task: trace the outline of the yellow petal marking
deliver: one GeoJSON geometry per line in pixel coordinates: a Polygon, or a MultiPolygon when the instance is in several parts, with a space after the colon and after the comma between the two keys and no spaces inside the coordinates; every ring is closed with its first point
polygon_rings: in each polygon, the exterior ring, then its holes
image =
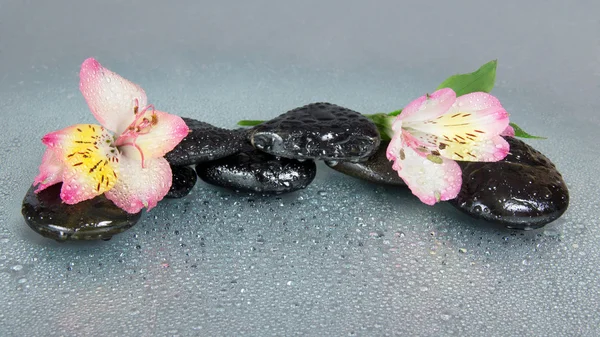
{"type": "Polygon", "coordinates": [[[104,128],[98,125],[86,124],[74,125],[69,133],[69,141],[65,142],[63,150],[66,157],[65,161],[76,174],[84,180],[88,186],[92,186],[98,194],[104,193],[113,187],[118,177],[116,164],[118,161],[118,151],[112,144],[112,137],[108,134],[104,128]]]}

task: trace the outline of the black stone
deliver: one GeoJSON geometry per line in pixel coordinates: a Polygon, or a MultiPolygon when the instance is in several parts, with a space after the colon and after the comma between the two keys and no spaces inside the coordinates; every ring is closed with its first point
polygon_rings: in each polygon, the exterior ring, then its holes
{"type": "Polygon", "coordinates": [[[237,154],[211,162],[201,163],[196,166],[196,171],[199,177],[206,182],[214,185],[236,190],[266,193],[283,193],[290,192],[304,188],[310,184],[316,175],[316,164],[310,160],[301,161],[285,158],[279,158],[255,149],[248,145],[243,151],[237,154]]]}
{"type": "Polygon", "coordinates": [[[360,179],[375,183],[396,186],[406,186],[403,180],[399,177],[397,172],[391,168],[393,163],[386,158],[386,151],[390,141],[382,141],[377,152],[365,161],[359,162],[337,161],[326,161],[326,164],[333,169],[347,175],[360,179]]]}
{"type": "Polygon", "coordinates": [[[172,181],[172,185],[169,191],[165,197],[170,198],[181,198],[187,196],[195,185],[197,181],[197,177],[196,173],[192,167],[186,166],[171,166],[172,174],[173,176],[172,181]]]}
{"type": "Polygon", "coordinates": [[[230,130],[216,127],[207,123],[188,118],[183,118],[191,132],[171,151],[164,156],[170,164],[176,166],[183,166],[196,164],[202,162],[211,161],[231,155],[240,151],[245,143],[247,136],[248,129],[242,129],[230,130]]]}
{"type": "Polygon", "coordinates": [[[75,240],[107,240],[135,225],[141,217],[141,212],[134,214],[130,214],[115,205],[103,195],[72,205],[64,204],[60,198],[61,183],[49,187],[38,194],[34,193],[35,188],[32,186],[28,191],[23,201],[22,212],[26,222],[32,229],[43,236],[60,241],[75,240]]]}
{"type": "Polygon", "coordinates": [[[295,159],[313,159],[359,161],[368,157],[376,151],[380,142],[380,137],[376,126],[368,119],[357,112],[329,103],[314,103],[290,111],[255,127],[250,132],[250,141],[257,148],[265,152],[278,156],[295,159]]]}
{"type": "Polygon", "coordinates": [[[553,163],[542,154],[525,143],[515,138],[507,137],[510,147],[510,153],[505,159],[499,162],[486,163],[476,162],[472,163],[464,162],[459,162],[463,175],[463,185],[456,199],[450,200],[451,204],[463,212],[471,216],[504,225],[509,228],[522,229],[536,229],[559,218],[567,209],[569,202],[569,195],[567,187],[561,175],[556,169],[553,163]]]}

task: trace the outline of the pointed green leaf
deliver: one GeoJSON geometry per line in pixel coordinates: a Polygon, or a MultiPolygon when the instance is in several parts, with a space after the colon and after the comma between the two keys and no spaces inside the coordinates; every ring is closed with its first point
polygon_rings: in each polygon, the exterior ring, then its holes
{"type": "Polygon", "coordinates": [[[401,109],[388,113],[388,116],[398,116],[402,111],[402,109],[401,109]]]}
{"type": "Polygon", "coordinates": [[[525,138],[534,139],[546,139],[546,137],[535,136],[528,133],[524,131],[524,130],[514,123],[510,123],[510,126],[512,126],[515,132],[515,137],[525,138]]]}
{"type": "Polygon", "coordinates": [[[474,72],[465,74],[459,74],[451,76],[440,84],[436,89],[447,88],[452,88],[456,93],[456,97],[475,92],[486,92],[488,93],[493,89],[495,81],[496,74],[497,60],[493,60],[485,64],[474,72]]]}
{"type": "Polygon", "coordinates": [[[237,125],[242,126],[255,126],[263,123],[265,121],[261,120],[242,120],[238,122],[237,125]]]}

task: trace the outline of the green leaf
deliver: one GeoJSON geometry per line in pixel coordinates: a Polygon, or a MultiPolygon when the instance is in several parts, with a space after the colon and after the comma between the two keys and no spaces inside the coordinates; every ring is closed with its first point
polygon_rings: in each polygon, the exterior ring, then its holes
{"type": "Polygon", "coordinates": [[[242,120],[238,122],[237,125],[242,126],[255,126],[263,123],[265,121],[261,120],[242,120]]]}
{"type": "Polygon", "coordinates": [[[388,112],[388,116],[398,116],[402,111],[402,109],[398,109],[400,110],[393,111],[389,113],[388,112]]]}
{"type": "Polygon", "coordinates": [[[465,74],[459,74],[451,76],[440,84],[436,89],[447,88],[452,88],[456,93],[456,97],[475,92],[486,92],[488,93],[493,89],[495,81],[496,74],[497,60],[493,60],[485,64],[474,72],[465,74]]]}
{"type": "Polygon", "coordinates": [[[363,115],[374,123],[378,129],[380,136],[383,141],[387,141],[391,140],[390,136],[391,130],[391,123],[394,119],[393,116],[389,116],[388,114],[382,113],[377,113],[375,114],[371,114],[363,115]]]}
{"type": "Polygon", "coordinates": [[[513,128],[515,132],[515,137],[525,138],[534,139],[546,139],[546,137],[535,136],[528,133],[524,131],[524,130],[514,123],[509,123],[513,128]]]}

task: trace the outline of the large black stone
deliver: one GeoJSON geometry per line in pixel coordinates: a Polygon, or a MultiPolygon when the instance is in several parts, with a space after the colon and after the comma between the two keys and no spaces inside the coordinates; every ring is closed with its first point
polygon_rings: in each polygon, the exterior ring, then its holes
{"type": "Polygon", "coordinates": [[[390,141],[382,141],[377,152],[370,157],[365,161],[360,162],[338,161],[326,161],[326,164],[333,169],[347,175],[360,179],[375,183],[396,186],[406,186],[403,180],[399,177],[397,172],[391,168],[393,163],[386,158],[386,151],[390,141]]]}
{"type": "Polygon", "coordinates": [[[463,185],[457,197],[449,202],[460,210],[471,216],[504,225],[510,228],[523,229],[537,229],[553,221],[562,215],[567,209],[569,202],[569,195],[567,187],[561,175],[556,169],[553,163],[542,154],[525,143],[515,138],[507,137],[510,147],[510,153],[505,159],[499,162],[484,163],[478,162],[471,163],[465,162],[459,162],[463,175],[463,185]]]}
{"type": "Polygon", "coordinates": [[[218,159],[231,155],[240,151],[246,140],[248,130],[244,129],[230,130],[216,127],[207,123],[188,118],[183,118],[191,132],[171,151],[164,156],[170,164],[176,166],[185,166],[218,159]]]}
{"type": "Polygon", "coordinates": [[[197,177],[196,173],[192,167],[186,166],[171,166],[172,174],[172,185],[169,191],[165,197],[168,198],[181,198],[187,196],[191,191],[197,181],[197,177]]]}
{"type": "Polygon", "coordinates": [[[130,214],[119,208],[103,195],[72,205],[64,204],[60,198],[61,183],[49,187],[36,195],[34,186],[29,189],[23,201],[22,212],[26,222],[32,229],[43,236],[60,241],[75,240],[108,240],[114,235],[118,234],[134,226],[141,217],[141,212],[134,214],[130,214]]]}
{"type": "Polygon", "coordinates": [[[380,142],[380,137],[376,126],[369,120],[357,112],[329,103],[314,103],[290,111],[255,127],[250,132],[250,141],[257,148],[265,152],[281,157],[297,159],[313,159],[359,161],[368,157],[376,151],[380,142]]]}
{"type": "Polygon", "coordinates": [[[285,158],[279,158],[255,149],[248,145],[243,151],[237,154],[211,162],[201,163],[196,166],[196,171],[199,177],[206,182],[214,185],[236,190],[249,191],[265,193],[285,193],[304,188],[311,183],[316,174],[316,165],[312,160],[301,161],[285,158]]]}

